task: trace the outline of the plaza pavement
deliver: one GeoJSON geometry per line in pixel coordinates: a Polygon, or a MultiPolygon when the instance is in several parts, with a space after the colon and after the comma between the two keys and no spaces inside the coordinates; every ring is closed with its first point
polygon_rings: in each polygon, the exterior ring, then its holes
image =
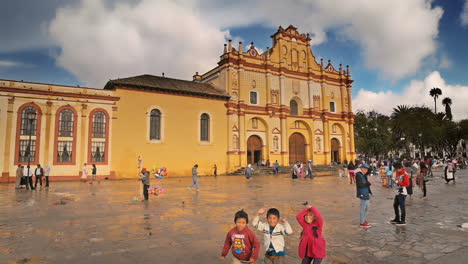
{"type": "MultiPolygon", "coordinates": [[[[295,214],[301,210],[305,201],[317,207],[322,213],[325,220],[324,235],[327,240],[328,255],[324,263],[468,263],[468,231],[456,226],[468,221],[468,174],[466,170],[459,173],[456,185],[444,183],[437,172],[435,179],[428,183],[428,200],[420,199],[421,192],[416,188],[414,198],[407,203],[407,226],[397,227],[388,222],[393,216],[393,191],[380,186],[379,180],[375,176],[368,220],[373,226],[369,229],[358,228],[359,210],[359,201],[355,196],[355,186],[349,184],[346,178],[336,176],[318,177],[314,180],[291,180],[288,175],[272,176],[257,176],[248,182],[244,177],[224,176],[200,178],[200,193],[191,192],[186,188],[191,182],[190,178],[168,178],[161,181],[152,179],[152,183],[163,183],[168,193],[158,196],[151,196],[148,203],[135,200],[141,191],[141,184],[136,180],[114,180],[91,184],[78,182],[52,182],[49,189],[39,188],[35,191],[15,190],[12,184],[0,184],[0,263],[183,263],[217,263],[227,231],[233,226],[233,216],[236,211],[242,209],[247,211],[252,222],[255,212],[261,207],[276,207],[291,223],[294,233],[286,239],[287,263],[298,263],[297,250],[301,229],[295,219],[295,214]]],[[[261,242],[262,234],[256,231],[261,242]]]]}

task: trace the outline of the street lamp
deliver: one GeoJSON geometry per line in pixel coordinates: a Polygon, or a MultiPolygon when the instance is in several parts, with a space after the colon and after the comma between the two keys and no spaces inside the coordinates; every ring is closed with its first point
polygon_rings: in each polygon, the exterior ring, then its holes
{"type": "Polygon", "coordinates": [[[31,184],[31,189],[33,188],[32,185],[32,179],[28,178],[30,177],[30,166],[31,148],[31,139],[33,131],[33,123],[36,118],[36,112],[34,111],[30,111],[27,113],[27,117],[29,126],[29,137],[27,149],[28,162],[27,169],[27,174],[28,180],[27,184],[25,185],[28,186],[28,181],[31,184]]]}

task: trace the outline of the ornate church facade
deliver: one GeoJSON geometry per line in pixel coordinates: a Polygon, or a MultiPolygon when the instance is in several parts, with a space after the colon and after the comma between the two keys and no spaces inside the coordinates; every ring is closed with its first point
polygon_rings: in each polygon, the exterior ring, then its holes
{"type": "Polygon", "coordinates": [[[288,165],[297,161],[313,160],[316,165],[355,159],[354,134],[354,116],[351,105],[352,81],[348,66],[335,68],[331,63],[318,62],[311,50],[309,36],[298,32],[292,25],[285,29],[281,28],[272,36],[273,46],[260,54],[253,44],[244,48],[241,42],[236,48],[230,42],[226,44],[217,67],[203,74],[195,74],[192,81],[181,80],[151,75],[143,75],[109,81],[103,89],[99,89],[7,80],[0,80],[0,152],[4,156],[0,158],[1,182],[13,181],[17,165],[49,164],[52,168],[50,178],[58,180],[79,179],[84,163],[97,165],[99,177],[118,178],[137,177],[138,156],[143,159],[143,166],[151,169],[165,165],[171,175],[189,176],[191,167],[198,163],[200,174],[211,175],[215,164],[219,173],[231,172],[252,163],[268,160],[272,163],[277,160],[282,165],[288,165]]]}

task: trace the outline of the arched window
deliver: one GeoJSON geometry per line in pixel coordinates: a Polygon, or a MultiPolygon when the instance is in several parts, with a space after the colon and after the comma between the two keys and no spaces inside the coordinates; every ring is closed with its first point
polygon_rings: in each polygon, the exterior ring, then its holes
{"type": "Polygon", "coordinates": [[[69,109],[65,109],[61,111],[59,118],[59,137],[72,137],[73,135],[73,112],[69,109]]]}
{"type": "Polygon", "coordinates": [[[76,135],[76,122],[75,118],[76,114],[69,108],[65,108],[62,110],[58,109],[57,116],[58,121],[56,123],[58,127],[56,128],[55,149],[55,155],[54,164],[61,164],[65,163],[69,164],[73,164],[75,153],[76,135]]]}
{"type": "Polygon", "coordinates": [[[150,113],[150,140],[160,140],[161,138],[161,112],[157,109],[153,109],[150,113]]]}
{"type": "Polygon", "coordinates": [[[293,116],[297,116],[298,114],[298,105],[296,101],[295,100],[291,100],[290,103],[290,114],[293,116]]]}
{"type": "Polygon", "coordinates": [[[91,135],[89,139],[89,147],[90,145],[89,154],[89,162],[99,164],[107,164],[107,146],[109,122],[109,118],[107,114],[102,109],[98,109],[91,112],[90,117],[91,135]]]}
{"type": "Polygon", "coordinates": [[[95,113],[93,117],[92,128],[92,137],[95,138],[105,138],[106,130],[106,122],[104,113],[100,111],[99,111],[95,113]]]}
{"type": "Polygon", "coordinates": [[[278,150],[279,148],[279,141],[278,136],[274,136],[273,139],[273,148],[274,150],[278,150]]]}
{"type": "Polygon", "coordinates": [[[209,136],[210,122],[210,118],[208,114],[205,113],[201,115],[200,120],[200,140],[203,141],[209,141],[209,136]]]}
{"type": "Polygon", "coordinates": [[[38,109],[33,106],[29,105],[19,110],[18,115],[20,127],[18,132],[17,130],[17,163],[28,163],[26,162],[34,163],[38,163],[38,158],[40,127],[40,113],[38,109]],[[33,117],[32,120],[28,118],[33,117]]]}
{"type": "Polygon", "coordinates": [[[316,137],[316,151],[321,151],[321,139],[320,137],[316,137]]]}

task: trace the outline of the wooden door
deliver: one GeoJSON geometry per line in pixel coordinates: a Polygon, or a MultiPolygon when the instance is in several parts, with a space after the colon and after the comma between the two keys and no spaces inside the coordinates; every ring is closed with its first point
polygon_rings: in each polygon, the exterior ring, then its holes
{"type": "Polygon", "coordinates": [[[340,143],[337,139],[333,138],[331,141],[331,160],[334,162],[340,162],[340,143]]]}
{"type": "Polygon", "coordinates": [[[247,143],[247,163],[250,164],[254,164],[259,163],[257,162],[261,160],[262,155],[261,150],[262,152],[262,141],[260,137],[254,135],[249,137],[247,143]]]}
{"type": "Polygon", "coordinates": [[[302,162],[306,162],[306,150],[305,139],[303,135],[299,133],[294,133],[290,136],[289,141],[289,160],[290,164],[296,163],[297,161],[302,162]]]}

